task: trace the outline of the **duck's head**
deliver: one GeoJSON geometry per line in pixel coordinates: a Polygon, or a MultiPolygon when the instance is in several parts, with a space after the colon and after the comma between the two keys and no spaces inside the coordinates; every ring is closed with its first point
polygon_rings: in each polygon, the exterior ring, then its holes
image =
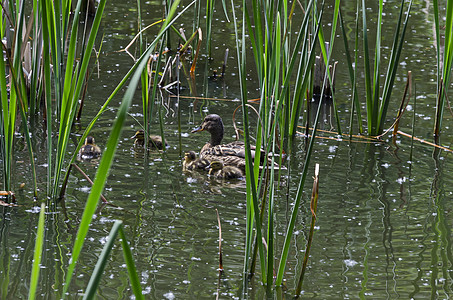
{"type": "Polygon", "coordinates": [[[95,142],[94,137],[90,136],[87,136],[85,141],[85,145],[92,144],[96,143],[95,142]]]}
{"type": "Polygon", "coordinates": [[[209,166],[209,174],[211,175],[215,172],[223,169],[223,163],[220,161],[212,161],[209,166]]]}
{"type": "Polygon", "coordinates": [[[224,127],[223,122],[220,116],[216,114],[210,114],[205,117],[204,120],[201,125],[193,130],[192,129],[192,133],[202,131],[208,131],[211,135],[211,143],[213,146],[216,145],[220,144],[220,143],[223,138],[224,131],[224,127]]]}
{"type": "Polygon", "coordinates": [[[196,158],[196,153],[193,151],[188,151],[190,152],[186,152],[184,156],[184,159],[187,163],[195,160],[196,158]]]}
{"type": "Polygon", "coordinates": [[[136,131],[135,135],[131,137],[131,139],[142,140],[144,140],[145,139],[144,130],[143,130],[139,129],[141,130],[136,131]]]}

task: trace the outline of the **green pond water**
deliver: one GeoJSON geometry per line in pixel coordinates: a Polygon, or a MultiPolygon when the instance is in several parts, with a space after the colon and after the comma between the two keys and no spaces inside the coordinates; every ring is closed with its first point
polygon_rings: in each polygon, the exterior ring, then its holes
{"type": "MultiPolygon", "coordinates": [[[[240,102],[230,100],[240,97],[235,53],[233,24],[226,22],[218,0],[213,32],[213,61],[201,56],[196,73],[196,93],[190,93],[188,82],[184,79],[182,95],[215,98],[220,100],[171,99],[164,93],[157,101],[152,122],[155,133],[159,133],[158,110],[162,113],[165,137],[170,145],[166,157],[155,151],[147,155],[134,147],[130,139],[142,120],[141,91],[137,91],[104,192],[105,197],[119,208],[110,206],[100,207],[91,225],[70,290],[70,299],[81,297],[114,221],[122,219],[131,246],[142,287],[147,299],[228,299],[241,297],[244,254],[246,200],[245,181],[225,182],[208,179],[205,173],[186,173],[182,171],[181,154],[188,150],[199,151],[208,138],[206,133],[189,133],[209,112],[222,115],[225,125],[225,141],[234,141],[232,114],[240,102]],[[218,264],[218,229],[216,208],[222,224],[224,274],[219,281],[218,264]],[[231,48],[225,79],[214,81],[207,78],[222,65],[225,48],[231,48]],[[178,131],[178,113],[181,118],[181,137],[178,131]]],[[[303,289],[304,297],[323,299],[373,299],[418,298],[445,299],[453,296],[452,219],[453,215],[452,158],[448,151],[433,157],[433,147],[414,142],[413,158],[410,162],[411,139],[399,136],[395,146],[389,141],[381,145],[325,139],[316,139],[309,178],[313,175],[314,163],[320,163],[320,186],[316,228],[303,289]]],[[[27,299],[38,214],[33,202],[27,150],[19,134],[16,139],[15,168],[15,191],[20,207],[2,209],[0,224],[0,293],[3,299],[27,299]]],[[[412,71],[417,92],[416,137],[431,140],[436,96],[436,68],[432,8],[429,2],[415,1],[386,125],[391,124],[403,93],[407,71],[412,71]]],[[[108,2],[101,29],[104,38],[98,70],[90,78],[82,121],[74,130],[73,139],[77,142],[85,127],[132,65],[132,59],[121,51],[137,33],[136,4],[116,0],[108,2]]],[[[55,299],[60,295],[76,233],[91,186],[81,175],[74,172],[70,178],[64,207],[47,214],[45,243],[38,294],[38,299],[55,299]]],[[[304,160],[304,138],[298,137],[290,160],[291,174],[281,178],[276,205],[276,253],[280,254],[304,160]]],[[[311,216],[309,205],[311,186],[310,179],[306,185],[285,274],[285,287],[278,298],[291,298],[302,264],[311,216]]],[[[133,297],[120,244],[117,243],[101,280],[98,299],[128,299],[133,297]]],[[[336,78],[336,93],[343,131],[348,127],[351,92],[342,42],[338,37],[335,43],[334,59],[339,61],[336,78]]],[[[91,132],[100,147],[105,146],[120,100],[117,96],[91,132]]],[[[38,178],[42,196],[46,188],[46,148],[40,123],[34,129],[38,178]]],[[[383,54],[388,56],[400,1],[388,1],[385,6],[383,54]]],[[[163,15],[161,2],[149,1],[142,4],[144,26],[154,22],[163,15]]],[[[250,98],[260,97],[251,52],[248,58],[248,89],[250,98]]],[[[260,299],[266,295],[258,276],[249,285],[248,298],[260,299]]],[[[355,2],[346,1],[342,4],[349,29],[354,28],[355,2]]],[[[367,3],[371,41],[374,37],[377,8],[375,3],[367,3]]],[[[442,141],[447,146],[451,144],[451,114],[446,112],[442,141]]],[[[400,130],[411,134],[413,106],[412,102],[400,125],[400,130]]],[[[176,22],[190,35],[192,31],[192,12],[176,22]]],[[[93,179],[96,171],[97,162],[78,162],[79,166],[93,179]]],[[[328,130],[335,121],[326,107],[320,126],[328,130]]],[[[327,5],[324,21],[329,34],[333,8],[327,5]]],[[[158,28],[145,32],[150,42],[158,28]]],[[[359,93],[364,102],[364,90],[361,82],[359,93]]],[[[71,142],[68,157],[76,147],[71,142]]],[[[300,9],[295,17],[300,22],[300,9]]],[[[254,125],[257,119],[251,116],[254,125]]]]}

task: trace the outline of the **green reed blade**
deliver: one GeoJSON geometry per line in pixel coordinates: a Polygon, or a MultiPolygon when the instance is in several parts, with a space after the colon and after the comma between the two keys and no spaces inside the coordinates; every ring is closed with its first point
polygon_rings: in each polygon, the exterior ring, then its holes
{"type": "Polygon", "coordinates": [[[118,220],[116,220],[112,227],[106,242],[94,268],[82,299],[94,299],[103,273],[106,265],[109,260],[111,251],[113,247],[117,237],[118,233],[122,226],[123,222],[118,220]]]}
{"type": "Polygon", "coordinates": [[[75,75],[72,67],[75,56],[76,41],[77,37],[78,17],[77,13],[80,9],[81,2],[79,1],[76,11],[76,17],[74,18],[69,49],[67,56],[67,67],[65,77],[65,83],[63,91],[62,111],[61,112],[63,117],[60,121],[60,127],[58,141],[59,146],[57,150],[57,160],[55,172],[54,196],[56,196],[61,171],[64,161],[70,133],[77,109],[77,105],[83,88],[90,58],[90,54],[93,48],[100,24],[105,6],[107,0],[101,0],[98,5],[95,17],[91,29],[88,41],[82,52],[80,68],[76,68],[75,75]]]}
{"type": "Polygon", "coordinates": [[[46,1],[40,1],[41,7],[42,16],[43,54],[44,87],[44,93],[46,108],[46,117],[47,151],[47,195],[50,196],[52,188],[51,189],[52,171],[52,155],[53,151],[52,136],[52,122],[53,118],[52,109],[51,86],[51,79],[50,52],[49,45],[50,47],[49,27],[48,25],[46,1]]]}
{"type": "Polygon", "coordinates": [[[226,9],[226,4],[225,0],[222,0],[222,6],[225,16],[227,22],[229,23],[230,21],[228,16],[227,7],[226,9]]]}
{"type": "Polygon", "coordinates": [[[372,111],[372,95],[371,88],[370,61],[368,45],[367,22],[365,0],[362,0],[362,24],[363,26],[362,31],[363,37],[364,67],[365,78],[366,100],[367,117],[368,125],[367,123],[368,129],[368,133],[372,135],[373,130],[372,117],[373,112],[372,111]]]}
{"type": "Polygon", "coordinates": [[[214,12],[215,0],[206,0],[206,46],[208,57],[211,57],[211,40],[212,24],[213,16],[214,12]]]}
{"type": "Polygon", "coordinates": [[[43,245],[44,245],[45,213],[46,207],[44,201],[41,206],[38,223],[34,252],[32,270],[31,275],[29,292],[28,299],[31,300],[35,299],[36,295],[36,291],[38,286],[40,269],[41,264],[43,245]]]}
{"type": "Polygon", "coordinates": [[[342,133],[339,116],[337,106],[336,108],[335,94],[333,91],[333,81],[331,71],[330,73],[329,63],[332,51],[333,51],[335,34],[338,22],[339,8],[340,1],[336,0],[335,2],[333,18],[331,35],[330,40],[330,49],[327,53],[326,44],[322,28],[319,30],[318,37],[319,43],[321,48],[322,54],[323,59],[326,66],[326,70],[325,74],[327,75],[327,79],[332,89],[332,98],[333,108],[337,125],[338,135],[342,133]]]}
{"type": "Polygon", "coordinates": [[[453,4],[451,1],[447,1],[446,13],[445,20],[446,20],[445,27],[445,32],[443,58],[439,49],[441,48],[440,43],[441,38],[439,31],[439,13],[437,0],[433,1],[437,45],[437,62],[438,66],[437,91],[441,93],[438,97],[440,102],[436,109],[435,127],[434,130],[436,136],[440,132],[442,125],[443,115],[446,97],[450,81],[453,52],[453,31],[451,27],[453,23],[453,4]],[[441,58],[442,60],[442,64],[440,64],[441,58]]]}
{"type": "Polygon", "coordinates": [[[288,257],[289,247],[291,243],[291,239],[294,232],[295,223],[300,205],[300,201],[302,197],[304,184],[307,176],[308,170],[309,165],[317,130],[319,117],[320,115],[322,105],[319,105],[318,108],[314,123],[314,127],[312,133],[307,151],[301,178],[297,189],[296,198],[295,198],[290,220],[285,237],[285,240],[283,248],[277,273],[277,277],[275,283],[276,286],[281,286],[283,279],[283,275],[286,263],[288,257]]]}
{"type": "MultiPolygon", "coordinates": [[[[357,67],[354,68],[353,65],[349,50],[348,40],[342,14],[342,10],[340,8],[339,13],[340,23],[340,27],[342,30],[342,35],[344,43],[346,57],[350,80],[351,80],[352,98],[350,112],[349,131],[349,135],[352,135],[353,125],[353,117],[355,111],[356,113],[359,132],[363,134],[363,126],[362,122],[361,113],[360,103],[358,99],[357,88],[356,81],[357,67]]],[[[354,61],[354,66],[358,66],[357,65],[358,47],[358,35],[359,13],[359,3],[357,3],[355,34],[354,61]]]]}
{"type": "Polygon", "coordinates": [[[121,226],[119,230],[120,237],[122,241],[122,245],[123,253],[128,271],[130,283],[136,299],[145,299],[141,288],[139,276],[138,276],[134,261],[131,250],[124,231],[123,226],[121,226]]]}
{"type": "Polygon", "coordinates": [[[402,0],[401,5],[399,17],[395,31],[394,40],[390,57],[389,62],[388,70],[385,79],[382,96],[382,101],[380,106],[379,113],[377,120],[377,124],[378,128],[377,134],[382,134],[384,127],[384,123],[390,101],[391,94],[393,89],[394,81],[396,77],[399,59],[403,48],[405,34],[407,29],[407,25],[409,20],[412,3],[412,0],[409,3],[406,13],[406,17],[404,21],[402,30],[400,36],[399,33],[403,16],[404,0],[402,0]]]}
{"type": "MultiPolygon", "coordinates": [[[[94,213],[100,196],[105,184],[120,137],[123,126],[136,89],[140,80],[142,71],[146,67],[147,59],[143,59],[137,62],[138,66],[122,99],[110,136],[107,143],[106,149],[102,155],[91,191],[87,201],[72,252],[71,260],[66,277],[63,293],[63,297],[66,295],[80,254],[94,213]]],[[[175,13],[180,1],[176,0],[173,4],[165,21],[161,30],[156,38],[148,49],[144,54],[146,58],[151,54],[155,45],[169,27],[170,23],[175,21],[178,18],[173,19],[175,13]]]]}
{"type": "MultiPolygon", "coordinates": [[[[0,129],[1,139],[1,155],[3,166],[3,183],[5,190],[11,190],[11,173],[12,151],[12,143],[13,135],[11,133],[10,127],[15,128],[13,123],[11,127],[10,116],[11,108],[13,108],[13,103],[10,107],[8,102],[9,100],[7,93],[7,87],[5,70],[5,62],[2,56],[0,59],[0,87],[1,103],[2,109],[0,121],[1,131],[0,129]]],[[[15,112],[12,113],[15,115],[15,112]]]]}
{"type": "Polygon", "coordinates": [[[380,82],[379,77],[380,79],[381,51],[381,32],[382,24],[383,4],[383,0],[379,0],[379,9],[377,26],[376,35],[375,52],[374,65],[373,75],[372,92],[372,126],[373,130],[369,134],[373,135],[377,135],[379,126],[378,127],[379,96],[380,82]]]}
{"type": "MultiPolygon", "coordinates": [[[[251,142],[249,128],[247,102],[246,78],[245,65],[245,29],[246,23],[245,18],[245,14],[243,14],[242,25],[241,48],[239,45],[238,29],[233,0],[231,0],[232,11],[235,31],[239,78],[241,94],[244,130],[246,165],[246,180],[247,202],[247,221],[246,244],[246,248],[244,260],[244,274],[243,279],[245,283],[248,263],[248,256],[250,252],[252,237],[253,217],[255,218],[256,230],[260,259],[261,270],[265,272],[264,252],[262,242],[261,221],[259,216],[258,201],[255,179],[255,174],[252,163],[250,144],[251,142]]],[[[243,2],[243,8],[246,5],[245,0],[243,2]]],[[[263,275],[262,280],[265,280],[265,275],[263,275]]]]}

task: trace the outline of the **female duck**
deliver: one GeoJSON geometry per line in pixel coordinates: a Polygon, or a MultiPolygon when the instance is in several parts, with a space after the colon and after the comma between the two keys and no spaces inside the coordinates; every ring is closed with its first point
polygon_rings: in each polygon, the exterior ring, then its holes
{"type": "MultiPolygon", "coordinates": [[[[210,141],[204,145],[200,152],[200,157],[201,157],[210,161],[220,161],[226,166],[234,166],[240,169],[245,174],[245,146],[243,141],[237,141],[227,144],[221,144],[224,134],[224,127],[223,122],[220,116],[216,114],[211,114],[206,116],[203,122],[199,127],[194,129],[191,133],[202,131],[208,131],[211,135],[210,141]]],[[[264,151],[261,150],[261,162],[263,165],[265,155],[264,151]]],[[[256,147],[251,146],[252,159],[255,155],[256,147]]]]}
{"type": "Polygon", "coordinates": [[[93,137],[92,136],[88,136],[85,141],[85,143],[80,149],[78,154],[78,158],[84,160],[88,160],[97,158],[101,155],[101,151],[100,147],[96,145],[93,137]]]}
{"type": "Polygon", "coordinates": [[[209,166],[210,170],[209,171],[209,175],[222,179],[236,179],[244,177],[242,172],[239,168],[232,166],[224,166],[222,162],[220,161],[212,161],[209,166]]]}
{"type": "MultiPolygon", "coordinates": [[[[163,150],[164,146],[161,136],[151,135],[150,135],[148,140],[148,144],[150,149],[156,149],[163,150]]],[[[144,146],[145,140],[145,135],[144,130],[139,130],[137,131],[136,131],[135,135],[131,137],[131,139],[135,139],[134,144],[134,145],[139,146],[144,146]]],[[[168,146],[168,145],[165,141],[165,147],[168,146]]]]}
{"type": "Polygon", "coordinates": [[[197,158],[196,154],[194,151],[190,151],[186,153],[185,153],[184,157],[183,166],[183,170],[185,171],[189,170],[204,169],[209,166],[210,162],[208,160],[201,158],[197,158]]]}

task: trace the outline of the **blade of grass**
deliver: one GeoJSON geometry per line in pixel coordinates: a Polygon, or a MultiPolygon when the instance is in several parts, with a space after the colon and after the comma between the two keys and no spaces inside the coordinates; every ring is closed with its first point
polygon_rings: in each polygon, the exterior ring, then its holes
{"type": "MultiPolygon", "coordinates": [[[[262,240],[261,223],[259,214],[257,193],[255,180],[255,176],[252,163],[253,160],[251,156],[250,141],[251,143],[249,128],[247,104],[247,98],[245,64],[245,16],[243,13],[242,27],[241,48],[239,45],[239,41],[238,30],[233,0],[231,0],[232,11],[235,31],[237,56],[238,58],[238,67],[242,104],[245,145],[246,167],[246,180],[247,202],[247,222],[246,245],[244,269],[244,281],[246,281],[248,265],[247,262],[250,251],[252,238],[252,229],[251,225],[253,221],[253,217],[255,218],[256,228],[261,269],[265,273],[264,251],[262,243],[260,241],[262,240]]],[[[245,0],[243,2],[243,7],[245,7],[246,3],[245,0]]],[[[263,275],[262,280],[265,280],[265,275],[263,275]]]]}
{"type": "Polygon", "coordinates": [[[44,201],[41,206],[38,223],[38,225],[35,244],[33,261],[31,277],[30,282],[30,286],[28,299],[31,300],[35,299],[36,295],[36,292],[39,280],[39,275],[41,263],[42,253],[44,241],[45,217],[45,213],[46,207],[44,201]]]}
{"type": "Polygon", "coordinates": [[[103,273],[106,265],[109,259],[111,251],[117,238],[118,232],[122,226],[122,221],[116,220],[112,227],[106,242],[94,268],[84,294],[83,299],[94,299],[98,287],[103,273]]]}
{"type": "MultiPolygon", "coordinates": [[[[97,171],[93,186],[87,201],[72,252],[71,260],[66,277],[63,293],[64,297],[67,293],[74,271],[76,265],[86,236],[101,193],[104,187],[113,159],[121,133],[132,99],[141,77],[142,70],[146,67],[147,59],[142,59],[139,64],[133,76],[122,100],[117,115],[117,117],[108,140],[106,149],[103,154],[97,171]]],[[[154,46],[160,38],[167,28],[175,13],[180,1],[176,0],[173,4],[161,31],[152,44],[154,46]]],[[[144,55],[149,56],[154,48],[150,46],[144,55]]]]}
{"type": "Polygon", "coordinates": [[[123,226],[121,226],[119,230],[120,236],[122,242],[123,254],[125,259],[131,285],[133,291],[136,299],[145,299],[143,295],[142,290],[140,283],[140,282],[133,259],[131,250],[126,238],[126,236],[124,232],[123,226]]]}

